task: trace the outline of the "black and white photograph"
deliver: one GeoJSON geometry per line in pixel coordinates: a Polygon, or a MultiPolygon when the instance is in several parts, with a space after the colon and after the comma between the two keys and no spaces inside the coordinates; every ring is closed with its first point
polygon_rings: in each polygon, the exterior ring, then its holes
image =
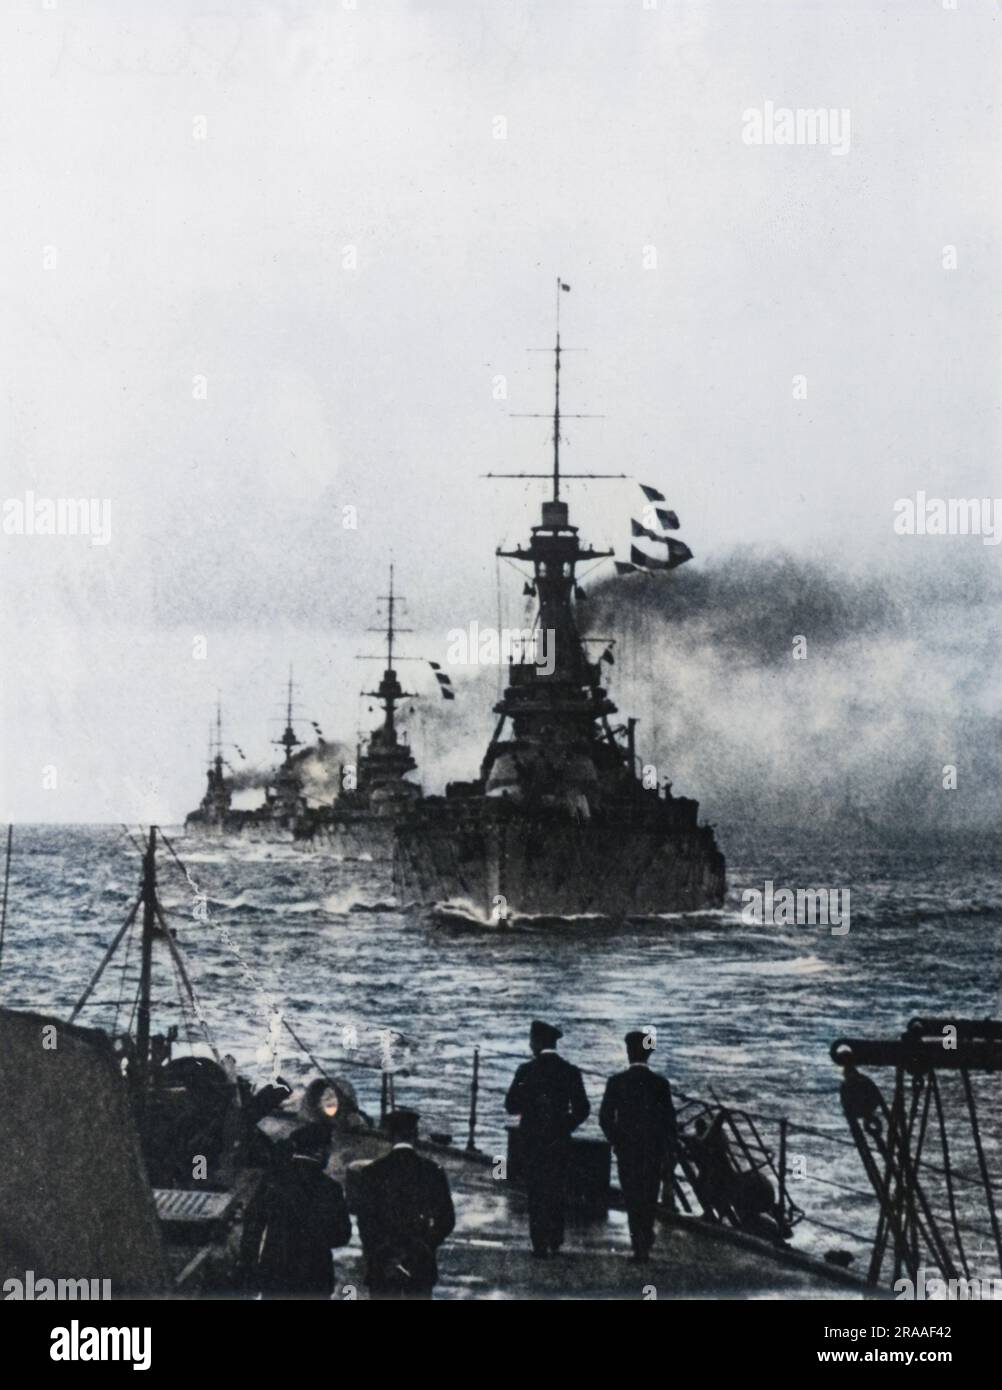
{"type": "Polygon", "coordinates": [[[4,0],[0,7],[0,1302],[32,1365],[175,1372],[197,1334],[206,1358],[286,1337],[298,1373],[329,1365],[322,1345],[399,1323],[355,1304],[411,1302],[426,1334],[431,1302],[669,1303],[664,1331],[741,1370],[845,1363],[970,1366],[989,1322],[975,1303],[1002,1299],[1002,121],[1002,7],[997,0],[4,0]]]}

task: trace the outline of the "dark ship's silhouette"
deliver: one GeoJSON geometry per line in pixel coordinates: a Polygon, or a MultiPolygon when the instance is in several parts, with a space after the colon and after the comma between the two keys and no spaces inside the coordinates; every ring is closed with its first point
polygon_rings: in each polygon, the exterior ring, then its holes
{"type": "MultiPolygon", "coordinates": [[[[407,631],[396,623],[396,606],[401,600],[394,587],[394,568],[390,566],[389,593],[381,598],[387,605],[385,628],[371,629],[386,634],[385,667],[377,689],[362,691],[362,695],[379,701],[383,712],[382,723],[359,741],[354,767],[340,766],[338,796],[329,804],[307,807],[296,822],[296,837],[321,842],[345,857],[391,858],[395,821],[423,796],[421,786],[407,777],[418,768],[405,733],[397,725],[397,708],[401,701],[419,697],[401,686],[393,662],[412,659],[395,656],[394,645],[398,633],[407,631]]],[[[383,656],[359,658],[365,660],[382,660],[383,656]]]]}
{"type": "MultiPolygon", "coordinates": [[[[395,612],[402,599],[394,588],[394,569],[390,566],[389,593],[379,597],[387,604],[386,625],[371,629],[386,635],[385,655],[359,657],[386,663],[377,689],[361,691],[361,695],[380,702],[383,716],[380,726],[360,738],[353,758],[344,746],[325,742],[318,725],[310,720],[318,741],[306,745],[296,734],[292,676],[290,671],[284,733],[275,741],[283,750],[283,762],[269,773],[251,776],[254,787],[263,788],[263,802],[251,810],[234,807],[234,791],[247,789],[247,780],[235,771],[225,754],[237,746],[224,742],[220,706],[210,740],[206,789],[198,808],[185,818],[188,830],[213,835],[246,835],[271,841],[299,841],[346,858],[392,858],[394,821],[422,796],[421,786],[408,776],[418,768],[405,733],[398,725],[398,705],[419,695],[402,687],[394,663],[423,658],[399,656],[394,647],[397,635],[410,630],[399,626],[395,612]]],[[[453,699],[450,679],[431,661],[441,695],[453,699]]]]}
{"type": "Polygon", "coordinates": [[[233,805],[234,784],[238,780],[224,753],[229,746],[223,739],[221,707],[218,701],[214,734],[210,736],[209,762],[206,789],[198,808],[186,817],[185,828],[197,832],[220,835],[252,833],[260,838],[286,840],[293,838],[308,810],[302,770],[303,753],[294,753],[304,746],[296,734],[293,710],[293,683],[290,669],[284,732],[275,742],[283,751],[283,761],[266,778],[261,805],[252,809],[236,809],[233,805]]]}
{"type": "Polygon", "coordinates": [[[534,577],[527,589],[538,598],[537,629],[548,635],[547,665],[524,659],[508,666],[508,686],[495,709],[498,721],[476,781],[449,784],[444,797],[426,797],[397,822],[394,861],[396,891],[401,901],[452,905],[494,920],[523,915],[562,917],[592,914],[620,918],[720,907],[725,892],[725,864],[711,827],[697,823],[697,801],[671,795],[670,788],[647,787],[637,775],[633,719],[617,729],[609,722],[617,710],[602,684],[602,662],[591,660],[578,629],[575,607],[580,595],[575,576],[579,563],[613,556],[582,545],[560,490],[560,338],[558,321],[555,352],[556,386],[553,431],[552,493],[527,545],[498,555],[532,564],[534,577]]]}
{"type": "Polygon", "coordinates": [[[232,815],[232,790],[226,775],[227,763],[224,754],[221,703],[217,701],[216,723],[214,731],[210,728],[206,791],[198,807],[186,817],[186,826],[198,830],[221,833],[225,831],[227,821],[232,815]]]}

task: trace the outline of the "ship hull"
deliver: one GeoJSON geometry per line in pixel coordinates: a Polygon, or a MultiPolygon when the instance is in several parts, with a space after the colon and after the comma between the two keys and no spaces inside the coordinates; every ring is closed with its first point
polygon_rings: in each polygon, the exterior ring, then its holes
{"type": "Polygon", "coordinates": [[[390,861],[393,857],[394,827],[392,818],[374,815],[359,814],[342,816],[320,823],[308,823],[300,829],[297,837],[303,845],[320,854],[327,854],[334,858],[347,860],[365,859],[390,861]]]}
{"type": "Polygon", "coordinates": [[[451,907],[499,925],[519,917],[569,918],[595,916],[617,920],[720,908],[725,894],[725,863],[708,826],[675,832],[626,824],[541,824],[517,820],[478,826],[409,824],[398,828],[394,858],[395,888],[399,901],[451,907]]]}
{"type": "Polygon", "coordinates": [[[186,817],[185,830],[188,835],[210,839],[223,839],[238,838],[259,843],[278,844],[292,844],[295,837],[292,829],[277,820],[257,817],[252,813],[237,812],[228,814],[223,819],[203,817],[198,811],[186,817]]]}

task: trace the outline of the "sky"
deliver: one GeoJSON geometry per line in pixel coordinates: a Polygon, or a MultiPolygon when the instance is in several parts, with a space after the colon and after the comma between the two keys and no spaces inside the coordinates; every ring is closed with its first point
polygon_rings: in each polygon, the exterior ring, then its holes
{"type": "MultiPolygon", "coordinates": [[[[548,422],[510,416],[551,408],[551,345],[558,274],[572,287],[560,304],[564,358],[563,406],[603,418],[566,422],[566,468],[629,474],[628,480],[571,485],[571,509],[587,540],[626,555],[640,480],[663,490],[696,557],[677,577],[720,575],[728,604],[742,606],[734,558],[749,552],[748,611],[761,609],[760,565],[780,552],[852,584],[905,589],[925,573],[970,574],[970,606],[952,592],[944,622],[970,630],[949,696],[997,723],[998,681],[986,655],[1000,551],[974,537],[895,536],[894,501],[907,496],[994,497],[999,491],[999,6],[992,1],[790,0],[593,0],[307,3],[11,0],[0,14],[0,499],[97,499],[110,508],[110,536],[0,534],[0,814],[15,821],[179,821],[201,796],[207,727],[219,691],[229,734],[255,760],[268,758],[291,661],[302,712],[348,743],[371,716],[357,692],[378,672],[360,664],[391,560],[408,603],[411,654],[441,661],[450,629],[498,621],[496,546],[528,534],[542,485],[484,480],[487,472],[546,470],[548,422]],[[849,111],[849,146],[747,144],[744,113],[767,106],[849,111]]],[[[451,776],[472,773],[491,728],[489,695],[472,679],[449,750],[451,776]]],[[[425,720],[437,730],[445,713],[426,667],[411,666],[425,720]]],[[[734,716],[726,701],[708,723],[701,688],[691,725],[710,746],[734,716]]],[[[501,615],[521,624],[520,578],[503,569],[501,615]]],[[[890,703],[915,680],[897,657],[881,677],[890,703]]],[[[602,586],[602,620],[615,624],[616,604],[602,586]]],[[[685,750],[696,783],[703,750],[685,750]]]]}

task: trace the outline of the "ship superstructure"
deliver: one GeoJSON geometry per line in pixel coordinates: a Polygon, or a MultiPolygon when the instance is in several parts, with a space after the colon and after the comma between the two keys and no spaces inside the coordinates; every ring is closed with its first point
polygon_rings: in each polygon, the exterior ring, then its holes
{"type": "Polygon", "coordinates": [[[304,785],[304,761],[316,750],[301,739],[296,732],[297,718],[294,711],[294,684],[291,666],[285,694],[284,732],[272,742],[283,750],[282,761],[272,770],[259,772],[237,772],[229,758],[231,750],[246,762],[242,749],[223,738],[221,702],[217,700],[215,726],[210,732],[209,760],[206,790],[197,809],[187,816],[185,824],[190,831],[209,835],[252,834],[259,838],[291,841],[308,808],[304,785]],[[235,797],[257,799],[258,805],[245,806],[236,804],[235,797]]]}
{"type": "Polygon", "coordinates": [[[502,477],[546,477],[552,488],[528,542],[498,556],[533,567],[528,589],[538,600],[533,642],[508,668],[508,684],[494,710],[498,720],[476,780],[450,784],[444,798],[428,798],[399,824],[396,845],[397,894],[403,899],[464,905],[494,921],[512,916],[647,915],[720,906],[723,900],[726,869],[711,828],[697,823],[698,802],[671,794],[669,785],[646,786],[637,773],[634,718],[619,726],[611,722],[617,711],[603,683],[603,661],[591,659],[577,622],[579,564],[613,557],[582,543],[561,490],[567,478],[621,475],[561,474],[560,338],[559,320],[554,350],[553,470],[545,474],[509,474],[502,477]]]}
{"type": "Polygon", "coordinates": [[[290,665],[288,681],[284,731],[274,743],[283,750],[283,760],[275,771],[265,791],[265,804],[260,817],[279,831],[294,834],[307,809],[301,768],[295,750],[304,747],[295,730],[293,671],[290,665]]]}
{"type": "Polygon", "coordinates": [[[354,766],[341,766],[339,792],[329,805],[309,808],[301,818],[297,831],[300,837],[319,838],[349,857],[366,854],[375,858],[391,856],[394,820],[422,797],[422,789],[409,775],[418,769],[406,734],[398,724],[398,708],[402,702],[420,697],[402,686],[394,663],[419,658],[401,657],[395,649],[398,635],[411,630],[400,626],[397,611],[403,597],[395,591],[394,566],[390,564],[388,593],[379,597],[386,606],[385,624],[368,630],[385,635],[385,654],[359,656],[360,660],[386,662],[377,688],[360,691],[363,697],[378,701],[383,716],[379,726],[359,738],[354,766]]]}
{"type": "Polygon", "coordinates": [[[222,719],[221,700],[217,699],[215,725],[210,726],[207,777],[206,789],[198,808],[186,817],[186,825],[210,831],[222,832],[231,813],[232,795],[226,772],[229,766],[224,756],[224,742],[222,732],[222,719]]]}

